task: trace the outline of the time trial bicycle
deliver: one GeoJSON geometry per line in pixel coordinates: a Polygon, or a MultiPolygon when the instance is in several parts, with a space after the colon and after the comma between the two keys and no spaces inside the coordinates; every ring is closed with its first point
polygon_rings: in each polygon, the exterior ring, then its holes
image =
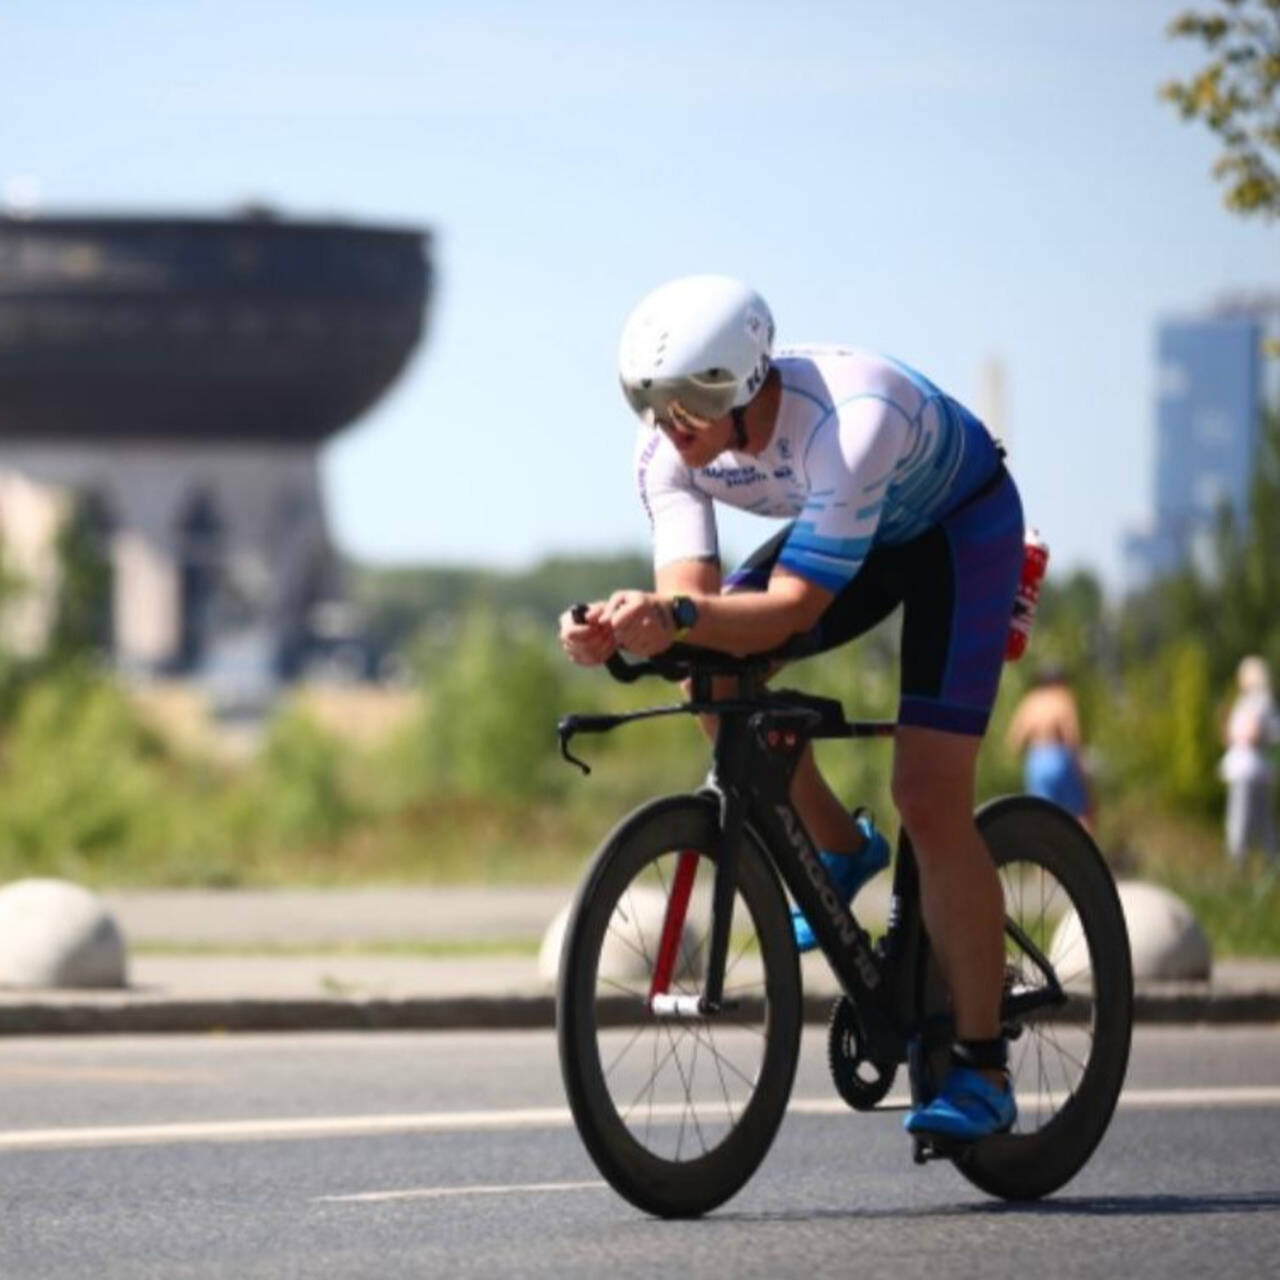
{"type": "MultiPolygon", "coordinates": [[[[948,1066],[954,1028],[948,998],[923,927],[916,860],[906,832],[899,834],[887,926],[876,943],[834,889],[788,794],[796,762],[810,740],[891,737],[893,722],[849,720],[836,700],[764,686],[778,654],[743,658],[677,645],[654,659],[632,663],[615,654],[607,666],[616,679],[630,682],[648,674],[689,682],[689,700],[628,713],[568,715],[558,724],[562,755],[588,772],[568,747],[574,737],[660,716],[709,714],[718,717],[711,772],[701,789],[644,803],[606,836],[579,887],[565,930],[557,995],[557,1035],[561,1070],[575,1125],[600,1172],[621,1195],[646,1212],[669,1217],[697,1216],[722,1204],[745,1185],[765,1156],[784,1116],[797,1065],[803,1012],[800,969],[787,895],[802,909],[843,991],[830,1016],[827,1053],[835,1088],[855,1110],[871,1110],[886,1098],[900,1064],[907,1065],[913,1106],[932,1099],[948,1066]],[[734,677],[735,696],[713,696],[716,677],[734,677]]],[[[968,1143],[914,1137],[915,1160],[949,1159],[969,1181],[997,1197],[1028,1201],[1056,1191],[1083,1167],[1108,1127],[1125,1076],[1131,1036],[1132,980],[1129,940],[1113,878],[1090,835],[1065,811],[1042,799],[1014,795],[980,806],[976,822],[998,868],[1005,899],[1005,965],[1001,1017],[1020,1114],[1012,1131],[968,1143]]]]}

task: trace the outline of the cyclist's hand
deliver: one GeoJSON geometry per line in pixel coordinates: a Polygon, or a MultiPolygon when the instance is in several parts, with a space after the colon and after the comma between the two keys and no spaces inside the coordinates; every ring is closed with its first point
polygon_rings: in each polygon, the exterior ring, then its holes
{"type": "Polygon", "coordinates": [[[618,646],[641,657],[651,657],[664,651],[674,642],[675,628],[670,608],[664,599],[653,593],[636,590],[614,592],[606,606],[603,619],[612,627],[612,632],[618,646]]]}
{"type": "Polygon", "coordinates": [[[568,657],[578,665],[598,665],[606,661],[618,648],[611,626],[602,619],[607,606],[604,602],[596,602],[588,606],[585,619],[581,624],[574,619],[572,609],[564,612],[560,617],[560,643],[568,657]]]}

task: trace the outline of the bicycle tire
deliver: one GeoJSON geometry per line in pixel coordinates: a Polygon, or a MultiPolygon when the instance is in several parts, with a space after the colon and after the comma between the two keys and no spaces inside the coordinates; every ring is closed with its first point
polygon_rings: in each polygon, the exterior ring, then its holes
{"type": "Polygon", "coordinates": [[[557,997],[557,1036],[562,1075],[573,1118],[592,1159],[610,1185],[639,1209],[663,1217],[695,1217],[724,1203],[743,1186],[762,1162],[780,1125],[792,1087],[799,1051],[802,1009],[799,967],[785,895],[757,837],[748,827],[738,853],[738,885],[724,996],[738,1001],[737,1011],[707,1018],[655,1018],[648,1006],[648,991],[664,907],[646,939],[635,903],[636,884],[671,886],[663,862],[696,852],[699,886],[688,912],[703,928],[697,947],[681,946],[682,969],[672,989],[698,993],[697,960],[709,932],[709,892],[718,834],[717,803],[710,797],[689,795],[657,800],[637,810],[606,839],[581,886],[566,927],[557,997]],[[601,956],[607,941],[621,937],[640,971],[625,983],[606,976],[601,956]],[[742,1065],[729,1056],[740,1044],[759,1061],[742,1065]],[[700,1057],[714,1061],[714,1071],[697,1078],[700,1057]],[[675,1093],[675,1103],[659,1102],[660,1086],[675,1093]],[[622,1049],[607,1041],[620,1024],[622,1049]],[[688,1130],[692,1154],[686,1159],[681,1144],[688,1130]],[[745,1033],[734,1023],[752,1022],[745,1033]]]}
{"type": "MultiPolygon", "coordinates": [[[[956,1167],[970,1182],[992,1195],[1016,1201],[1035,1200],[1058,1190],[1082,1168],[1106,1132],[1122,1087],[1128,1063],[1133,1015],[1132,967],[1127,928],[1113,879],[1093,839],[1069,814],[1047,801],[1021,795],[991,803],[978,813],[978,825],[996,863],[1006,895],[1007,919],[1017,917],[1049,961],[1070,997],[1064,1010],[1012,1020],[1017,1037],[1011,1044],[1010,1065],[1020,1112],[1013,1131],[977,1142],[955,1158],[956,1167]]],[[[1036,982],[1035,965],[1006,925],[1006,998],[1036,982]]]]}

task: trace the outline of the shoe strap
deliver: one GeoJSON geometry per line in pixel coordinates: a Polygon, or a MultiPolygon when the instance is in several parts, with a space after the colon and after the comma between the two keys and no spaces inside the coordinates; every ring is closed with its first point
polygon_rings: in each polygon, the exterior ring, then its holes
{"type": "Polygon", "coordinates": [[[955,1065],[977,1070],[1007,1070],[1008,1062],[1008,1044],[1006,1038],[1000,1037],[995,1039],[981,1040],[956,1040],[953,1044],[951,1052],[951,1062],[955,1065]]]}

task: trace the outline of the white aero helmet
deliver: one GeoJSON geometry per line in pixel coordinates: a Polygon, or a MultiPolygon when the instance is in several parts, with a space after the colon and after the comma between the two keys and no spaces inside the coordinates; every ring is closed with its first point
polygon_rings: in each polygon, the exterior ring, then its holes
{"type": "Polygon", "coordinates": [[[660,417],[673,401],[700,418],[718,418],[748,403],[762,386],[770,366],[775,323],[761,295],[733,278],[716,275],[695,275],[676,279],[651,292],[634,308],[624,327],[618,352],[621,386],[633,410],[642,415],[647,408],[660,417]]]}

